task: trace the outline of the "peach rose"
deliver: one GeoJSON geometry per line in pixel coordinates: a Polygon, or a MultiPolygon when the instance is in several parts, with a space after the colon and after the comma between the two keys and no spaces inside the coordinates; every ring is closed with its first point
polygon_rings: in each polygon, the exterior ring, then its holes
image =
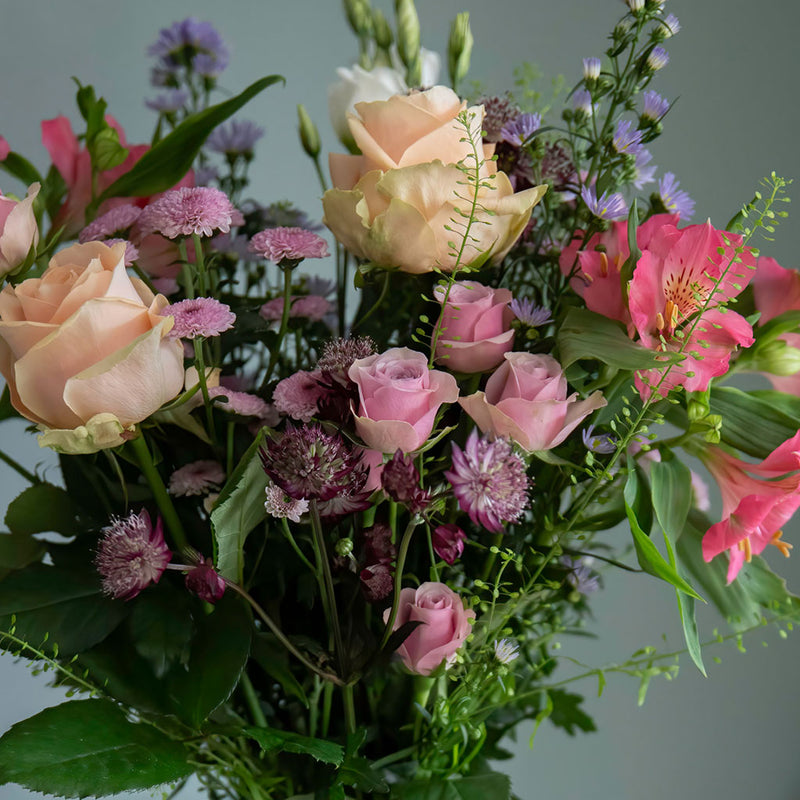
{"type": "MultiPolygon", "coordinates": [[[[471,622],[476,616],[474,610],[465,610],[460,596],[444,584],[435,582],[427,582],[420,585],[417,589],[407,588],[401,591],[397,616],[394,625],[395,630],[408,622],[417,621],[421,622],[404,641],[396,651],[408,670],[426,677],[444,661],[447,668],[454,662],[456,653],[471,631],[471,622]]],[[[388,621],[390,609],[384,611],[384,622],[388,621]]]]}
{"type": "Polygon", "coordinates": [[[12,403],[21,414],[47,430],[39,443],[66,452],[91,452],[121,444],[135,424],[149,416],[181,390],[184,378],[182,345],[167,336],[174,320],[159,313],[169,302],[161,295],[154,296],[140,280],[128,276],[124,266],[125,243],[109,247],[99,241],[72,246],[56,254],[42,277],[27,279],[15,287],[6,286],[0,294],[0,370],[9,385],[12,403]]]}
{"type": "Polygon", "coordinates": [[[408,453],[419,449],[427,440],[431,434],[438,410],[443,403],[452,403],[458,398],[459,390],[455,378],[447,373],[429,369],[425,355],[406,348],[391,348],[385,352],[354,361],[348,372],[349,377],[359,387],[359,411],[354,413],[357,431],[368,447],[386,453],[393,453],[398,449],[408,453]]]}
{"type": "MultiPolygon", "coordinates": [[[[513,314],[509,306],[513,296],[508,289],[493,289],[474,281],[459,281],[452,286],[442,309],[440,320],[441,332],[436,344],[436,360],[453,371],[469,373],[483,372],[494,368],[502,362],[504,354],[513,348],[514,333],[510,326],[513,314]]],[[[440,304],[444,300],[445,288],[439,285],[433,292],[440,304]]]]}
{"type": "Polygon", "coordinates": [[[459,263],[471,263],[479,254],[491,252],[493,262],[502,259],[523,231],[532,210],[547,189],[541,185],[515,194],[506,174],[497,171],[492,157],[494,145],[483,145],[481,131],[484,111],[482,105],[467,109],[471,116],[469,134],[456,118],[467,107],[451,89],[438,86],[423,92],[395,96],[387,100],[355,105],[360,116],[349,116],[350,132],[363,155],[330,154],[330,167],[334,188],[323,195],[324,222],[351,253],[385,267],[419,274],[438,268],[451,271],[456,265],[452,221],[471,211],[471,195],[464,185],[465,175],[455,164],[470,163],[474,148],[483,159],[476,224],[469,230],[473,240],[459,263]]]}
{"type": "Polygon", "coordinates": [[[505,361],[488,380],[484,392],[478,392],[458,401],[484,434],[510,438],[528,452],[548,450],[558,445],[594,410],[607,404],[599,391],[584,400],[578,400],[577,393],[567,397],[567,381],[558,362],[549,355],[537,355],[524,352],[505,353],[505,361]]]}
{"type": "Polygon", "coordinates": [[[39,233],[33,206],[40,189],[40,183],[33,183],[28,189],[25,199],[19,201],[0,195],[0,278],[12,272],[24,263],[31,249],[38,244],[39,233]]]}

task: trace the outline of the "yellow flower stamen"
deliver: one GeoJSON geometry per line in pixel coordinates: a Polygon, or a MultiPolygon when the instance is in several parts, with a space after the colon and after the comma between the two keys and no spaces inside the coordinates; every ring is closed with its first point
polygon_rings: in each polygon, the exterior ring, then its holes
{"type": "Polygon", "coordinates": [[[778,530],[773,535],[769,543],[770,544],[775,546],[782,554],[786,558],[790,558],[790,552],[793,548],[793,544],[783,541],[781,538],[783,534],[783,530],[778,530]]]}

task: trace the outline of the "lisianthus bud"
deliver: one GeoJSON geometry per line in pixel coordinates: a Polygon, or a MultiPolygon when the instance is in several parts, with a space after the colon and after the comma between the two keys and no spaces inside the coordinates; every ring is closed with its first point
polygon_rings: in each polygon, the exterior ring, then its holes
{"type": "Polygon", "coordinates": [[[469,12],[462,12],[457,15],[452,24],[448,46],[448,66],[452,86],[455,87],[465,78],[470,66],[471,53],[474,41],[469,22],[469,12]]]}
{"type": "Polygon", "coordinates": [[[398,53],[407,71],[406,80],[410,87],[419,85],[421,77],[420,36],[420,24],[414,0],[396,0],[397,34],[398,53]]]}
{"type": "Polygon", "coordinates": [[[321,148],[320,138],[317,128],[313,122],[302,104],[298,104],[297,108],[299,121],[298,130],[302,146],[304,150],[311,158],[316,159],[319,155],[321,148]]]}
{"type": "Polygon", "coordinates": [[[373,22],[374,36],[377,47],[381,50],[387,53],[393,42],[394,36],[390,26],[384,15],[380,9],[373,9],[373,22]]]}
{"type": "Polygon", "coordinates": [[[368,0],[344,0],[344,6],[348,22],[356,35],[360,37],[369,36],[372,31],[372,17],[368,0]]]}

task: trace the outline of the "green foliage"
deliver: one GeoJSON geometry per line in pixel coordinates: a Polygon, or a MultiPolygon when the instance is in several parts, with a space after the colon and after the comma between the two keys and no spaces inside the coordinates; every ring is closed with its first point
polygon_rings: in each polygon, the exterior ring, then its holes
{"type": "Polygon", "coordinates": [[[25,535],[42,532],[55,532],[67,536],[73,536],[81,529],[76,519],[77,510],[70,496],[64,489],[48,483],[39,483],[26,488],[9,506],[6,513],[5,522],[11,532],[20,535],[25,535]]]}
{"type": "Polygon", "coordinates": [[[20,569],[34,562],[39,561],[46,551],[43,543],[32,537],[24,534],[9,534],[1,533],[0,538],[0,570],[13,570],[20,569]]]}
{"type": "Polygon", "coordinates": [[[508,776],[492,772],[484,774],[451,779],[430,778],[392,786],[391,798],[398,800],[490,800],[511,800],[511,783],[508,776]]]}
{"type": "Polygon", "coordinates": [[[289,752],[304,755],[308,755],[318,761],[336,766],[341,765],[344,758],[344,748],[340,745],[326,740],[304,736],[288,731],[271,728],[245,727],[242,732],[257,742],[264,752],[289,752]]]}
{"type": "Polygon", "coordinates": [[[584,700],[583,696],[556,689],[548,691],[552,707],[548,718],[552,724],[563,729],[569,736],[574,736],[577,731],[588,733],[597,730],[596,726],[592,718],[580,707],[584,700]]]}
{"type": "Polygon", "coordinates": [[[104,796],[130,790],[144,789],[183,778],[193,773],[182,745],[150,725],[131,723],[119,708],[106,699],[75,700],[45,710],[31,718],[16,724],[0,739],[0,783],[17,783],[31,790],[66,797],[104,796]]]}

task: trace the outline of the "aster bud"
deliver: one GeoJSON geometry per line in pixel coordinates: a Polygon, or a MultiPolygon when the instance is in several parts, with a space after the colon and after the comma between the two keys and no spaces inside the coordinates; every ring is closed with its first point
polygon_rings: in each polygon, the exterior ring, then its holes
{"type": "Polygon", "coordinates": [[[420,32],[420,24],[414,0],[395,0],[395,10],[397,21],[397,36],[398,54],[407,71],[406,81],[409,86],[418,86],[421,81],[420,32]]]}
{"type": "Polygon", "coordinates": [[[304,150],[312,159],[316,159],[320,155],[321,145],[318,130],[302,104],[298,104],[297,108],[299,121],[298,130],[302,146],[304,150]]]}
{"type": "Polygon", "coordinates": [[[474,41],[469,22],[469,12],[462,12],[457,15],[452,24],[448,46],[448,65],[451,84],[455,91],[458,84],[465,78],[470,66],[471,53],[474,41]]]}

